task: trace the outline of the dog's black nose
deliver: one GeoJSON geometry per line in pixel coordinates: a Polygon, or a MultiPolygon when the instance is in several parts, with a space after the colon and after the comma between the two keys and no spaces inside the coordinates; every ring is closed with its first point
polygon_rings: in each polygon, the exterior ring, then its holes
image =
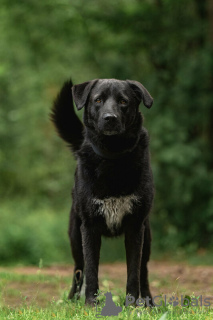
{"type": "Polygon", "coordinates": [[[116,117],[118,116],[113,113],[106,113],[103,115],[103,119],[106,121],[109,121],[118,118],[116,117]]]}

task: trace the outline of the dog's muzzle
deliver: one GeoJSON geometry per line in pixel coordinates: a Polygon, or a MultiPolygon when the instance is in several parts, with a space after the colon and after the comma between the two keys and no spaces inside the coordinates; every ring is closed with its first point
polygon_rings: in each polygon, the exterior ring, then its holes
{"type": "Polygon", "coordinates": [[[101,118],[99,128],[102,133],[106,135],[112,135],[119,134],[121,130],[121,127],[120,122],[117,115],[113,113],[104,113],[101,118]]]}

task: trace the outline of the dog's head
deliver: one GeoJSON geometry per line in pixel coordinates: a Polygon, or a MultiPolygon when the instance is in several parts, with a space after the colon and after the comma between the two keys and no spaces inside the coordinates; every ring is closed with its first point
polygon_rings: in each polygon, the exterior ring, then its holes
{"type": "Polygon", "coordinates": [[[95,130],[101,134],[108,135],[118,135],[122,133],[133,124],[139,112],[139,105],[142,101],[147,108],[151,108],[153,102],[153,98],[142,84],[136,81],[132,81],[128,80],[124,81],[113,79],[100,79],[98,80],[94,80],[73,86],[72,90],[75,103],[78,110],[79,110],[85,107],[84,120],[85,125],[95,130]]]}

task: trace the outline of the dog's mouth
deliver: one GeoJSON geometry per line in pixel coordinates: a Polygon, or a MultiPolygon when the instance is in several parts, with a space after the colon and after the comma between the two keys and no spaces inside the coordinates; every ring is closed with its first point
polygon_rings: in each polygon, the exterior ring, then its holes
{"type": "Polygon", "coordinates": [[[113,130],[112,131],[108,130],[107,130],[102,132],[103,134],[108,136],[117,135],[121,132],[113,130]]]}

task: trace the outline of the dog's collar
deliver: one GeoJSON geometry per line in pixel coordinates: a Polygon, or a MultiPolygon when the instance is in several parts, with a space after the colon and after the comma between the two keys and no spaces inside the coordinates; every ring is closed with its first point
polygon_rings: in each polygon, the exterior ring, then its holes
{"type": "Polygon", "coordinates": [[[118,153],[109,152],[109,151],[102,149],[98,147],[92,143],[91,144],[92,148],[95,153],[102,158],[105,159],[113,160],[118,159],[127,154],[128,153],[130,152],[128,151],[126,151],[118,153]]]}

